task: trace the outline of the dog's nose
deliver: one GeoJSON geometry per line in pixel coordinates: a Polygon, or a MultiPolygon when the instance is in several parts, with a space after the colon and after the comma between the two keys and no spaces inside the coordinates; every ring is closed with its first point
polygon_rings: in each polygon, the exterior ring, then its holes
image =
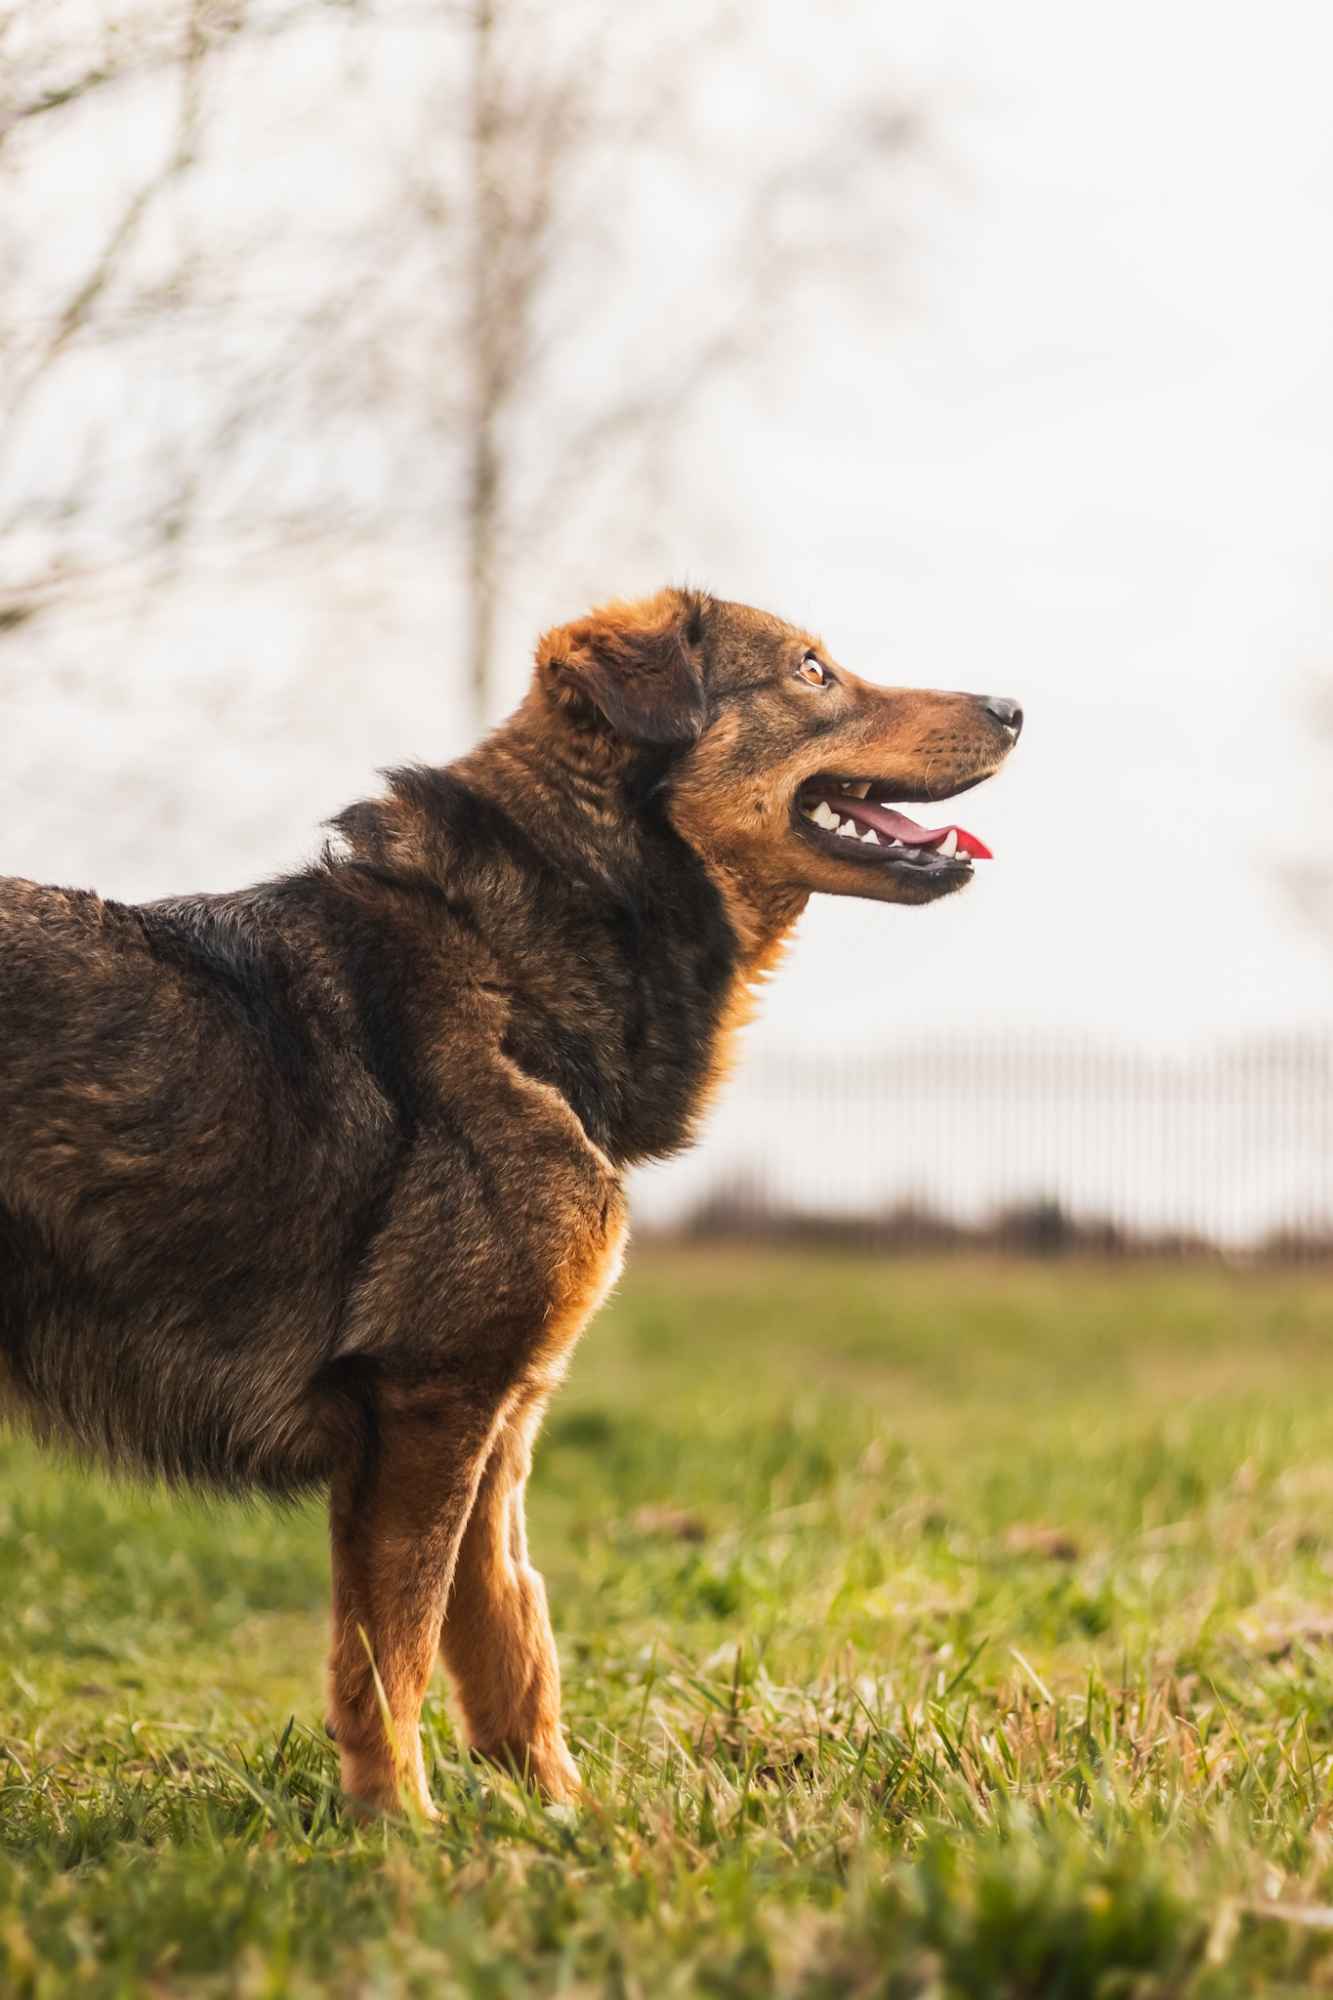
{"type": "Polygon", "coordinates": [[[1016,742],[1023,728],[1024,717],[1021,705],[1013,700],[1001,697],[982,697],[985,710],[994,717],[1016,742]]]}

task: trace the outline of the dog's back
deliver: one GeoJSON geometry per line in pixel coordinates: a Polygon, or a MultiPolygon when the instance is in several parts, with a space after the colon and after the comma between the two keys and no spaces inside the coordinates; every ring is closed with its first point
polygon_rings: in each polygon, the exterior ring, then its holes
{"type": "Polygon", "coordinates": [[[325,1474],[330,1434],[309,1385],[335,1353],[338,1315],[359,1244],[368,1236],[394,1135],[391,1111],[339,1024],[350,1007],[298,878],[290,887],[135,908],[9,879],[0,888],[0,1343],[9,1401],[33,1423],[109,1458],[170,1476],[287,1490],[325,1474]]]}

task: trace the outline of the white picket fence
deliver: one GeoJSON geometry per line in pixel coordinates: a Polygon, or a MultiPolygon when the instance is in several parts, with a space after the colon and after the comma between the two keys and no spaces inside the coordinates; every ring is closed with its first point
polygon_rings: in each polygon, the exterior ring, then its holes
{"type": "Polygon", "coordinates": [[[1119,1048],[1082,1038],[984,1034],[921,1039],[868,1055],[765,1056],[742,1066],[693,1153],[637,1176],[637,1215],[646,1227],[679,1228],[706,1208],[745,1227],[791,1219],[853,1219],[900,1233],[905,1210],[965,1229],[985,1226],[1002,1213],[1046,1205],[1077,1224],[1108,1223],[1129,1238],[1177,1236],[1242,1250],[1281,1237],[1299,1245],[1333,1240],[1333,1040],[1289,1035],[1219,1047],[1183,1057],[1119,1048]]]}

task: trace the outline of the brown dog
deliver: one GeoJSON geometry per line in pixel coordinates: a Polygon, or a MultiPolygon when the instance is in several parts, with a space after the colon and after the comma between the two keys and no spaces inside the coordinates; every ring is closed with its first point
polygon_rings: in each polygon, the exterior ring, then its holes
{"type": "Polygon", "coordinates": [[[475,1749],[520,1767],[551,1798],[569,1797],[578,1782],[560,1730],[558,1670],[542,1583],[527,1557],[523,1511],[532,1440],[577,1336],[616,1278],[626,1232],[624,1170],[688,1142],[760,979],[812,891],[922,904],[963,886],[981,845],[957,827],[926,833],[895,802],[944,799],[988,778],[1017,740],[1022,714],[1003,699],[875,688],[836,665],[816,638],[755,610],[668,590],[641,605],[616,604],[542,638],[533,688],[512,719],[455,766],[394,773],[386,796],[342,813],[335,842],[312,869],[247,891],[129,907],[13,879],[0,884],[0,1378],[9,1414],[114,1463],[223,1488],[332,1489],[332,1721],[347,1791],[365,1804],[429,1803],[417,1732],[422,1697],[441,1648],[475,1749]]]}

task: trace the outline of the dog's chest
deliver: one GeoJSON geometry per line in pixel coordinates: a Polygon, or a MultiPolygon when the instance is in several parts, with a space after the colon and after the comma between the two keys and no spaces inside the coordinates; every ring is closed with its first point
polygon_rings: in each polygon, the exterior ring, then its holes
{"type": "Polygon", "coordinates": [[[532,1361],[532,1377],[552,1388],[563,1378],[579,1336],[609,1297],[622,1272],[629,1231],[627,1206],[620,1190],[601,1228],[591,1227],[580,1241],[571,1242],[569,1255],[562,1268],[552,1306],[540,1332],[532,1361]]]}

